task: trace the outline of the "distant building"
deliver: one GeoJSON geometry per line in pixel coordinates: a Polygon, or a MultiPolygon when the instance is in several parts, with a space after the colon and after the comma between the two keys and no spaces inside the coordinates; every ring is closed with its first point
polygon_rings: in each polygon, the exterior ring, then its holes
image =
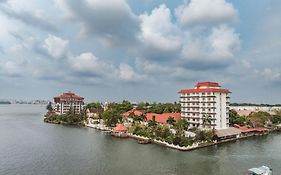
{"type": "Polygon", "coordinates": [[[218,83],[214,82],[198,82],[193,89],[185,89],[180,91],[181,117],[187,119],[190,124],[190,127],[200,127],[220,129],[225,129],[229,127],[229,98],[228,94],[232,92],[226,89],[222,89],[218,83]],[[211,120],[211,122],[206,123],[206,117],[211,120]]]}
{"type": "Polygon", "coordinates": [[[71,92],[66,92],[68,93],[63,93],[62,95],[55,97],[54,96],[55,107],[55,111],[56,113],[62,115],[60,114],[65,114],[72,108],[76,114],[80,114],[82,112],[84,105],[84,98],[77,95],[71,92]]]}

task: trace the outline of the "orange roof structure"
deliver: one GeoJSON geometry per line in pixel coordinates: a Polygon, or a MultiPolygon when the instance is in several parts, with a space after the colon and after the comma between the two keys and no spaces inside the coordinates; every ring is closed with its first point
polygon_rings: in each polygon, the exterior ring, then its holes
{"type": "Polygon", "coordinates": [[[268,130],[267,128],[259,127],[253,128],[249,128],[246,126],[241,126],[237,124],[234,124],[234,127],[239,129],[239,131],[240,129],[242,133],[257,132],[269,131],[268,130]]]}
{"type": "Polygon", "coordinates": [[[195,86],[195,88],[191,89],[184,89],[179,91],[180,94],[188,93],[192,93],[209,92],[214,92],[225,93],[227,94],[232,92],[227,89],[223,89],[219,87],[222,87],[218,84],[220,83],[214,82],[198,82],[195,86]]]}
{"type": "Polygon", "coordinates": [[[123,132],[128,130],[128,128],[121,124],[119,124],[112,130],[120,132],[124,131],[123,132]]]}
{"type": "Polygon", "coordinates": [[[155,116],[155,118],[156,122],[164,124],[166,124],[169,117],[171,117],[175,119],[177,121],[181,119],[181,117],[180,113],[165,113],[161,114],[151,113],[147,113],[146,115],[147,121],[152,121],[153,116],[155,116]]]}
{"type": "Polygon", "coordinates": [[[124,117],[129,117],[131,113],[134,113],[135,116],[139,116],[143,114],[143,111],[139,110],[132,109],[132,110],[126,112],[122,114],[120,114],[124,117]]]}

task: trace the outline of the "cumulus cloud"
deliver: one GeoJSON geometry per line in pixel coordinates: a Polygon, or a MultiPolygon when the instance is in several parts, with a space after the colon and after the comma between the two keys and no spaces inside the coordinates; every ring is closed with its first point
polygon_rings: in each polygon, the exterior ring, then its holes
{"type": "Polygon", "coordinates": [[[144,79],[144,76],[136,73],[133,68],[129,65],[125,63],[121,63],[119,67],[119,78],[122,80],[132,82],[138,82],[140,80],[144,79]]]}
{"type": "Polygon", "coordinates": [[[17,63],[13,61],[6,61],[8,62],[1,63],[0,69],[0,73],[3,75],[10,77],[19,77],[23,76],[22,71],[22,65],[23,67],[24,63],[17,63]]]}
{"type": "Polygon", "coordinates": [[[98,0],[84,0],[80,1],[72,0],[56,0],[58,6],[65,14],[69,19],[76,20],[82,25],[82,29],[80,33],[83,37],[89,36],[93,36],[97,37],[107,44],[120,46],[121,45],[130,45],[131,43],[136,41],[136,36],[139,30],[139,21],[137,17],[133,13],[131,9],[125,0],[109,0],[105,2],[98,0]]]}
{"type": "Polygon", "coordinates": [[[274,70],[271,68],[264,68],[263,70],[259,72],[260,74],[261,75],[265,78],[272,81],[276,82],[279,81],[277,82],[281,81],[281,73],[278,71],[274,70]]]}
{"type": "Polygon", "coordinates": [[[53,35],[48,35],[44,42],[43,48],[46,49],[47,53],[54,58],[58,59],[63,57],[66,56],[68,49],[69,41],[58,37],[53,35]]]}
{"type": "Polygon", "coordinates": [[[238,18],[237,17],[237,12],[233,5],[231,3],[227,2],[224,0],[192,0],[188,2],[190,3],[186,3],[182,5],[177,8],[175,13],[178,21],[181,25],[186,26],[200,24],[217,23],[233,21],[238,18]]]}
{"type": "Polygon", "coordinates": [[[209,35],[205,37],[197,37],[187,32],[185,35],[185,44],[182,51],[182,61],[184,61],[186,66],[190,68],[200,69],[200,68],[204,69],[208,68],[209,69],[215,68],[224,67],[230,62],[234,55],[240,48],[240,41],[239,34],[236,33],[233,28],[231,28],[226,25],[221,25],[217,27],[213,27],[209,35]]]}
{"type": "Polygon", "coordinates": [[[89,76],[104,77],[108,77],[113,74],[114,74],[114,70],[112,65],[103,61],[97,57],[92,53],[88,52],[84,53],[83,53],[76,57],[70,59],[70,64],[75,72],[83,76],[89,76]]]}
{"type": "Polygon", "coordinates": [[[51,31],[57,31],[55,24],[53,24],[46,14],[41,10],[27,11],[21,9],[15,8],[11,5],[7,3],[6,2],[5,6],[0,6],[0,11],[1,11],[5,14],[11,18],[18,20],[32,27],[36,27],[44,30],[51,31]]]}
{"type": "Polygon", "coordinates": [[[176,25],[172,23],[172,16],[170,10],[166,7],[167,6],[163,4],[156,8],[150,13],[152,14],[145,13],[139,16],[142,22],[141,25],[141,34],[139,37],[143,45],[143,49],[141,51],[144,55],[144,57],[148,57],[152,58],[156,57],[156,59],[163,59],[163,57],[169,57],[177,52],[180,48],[182,43],[181,36],[181,31],[176,25]]]}

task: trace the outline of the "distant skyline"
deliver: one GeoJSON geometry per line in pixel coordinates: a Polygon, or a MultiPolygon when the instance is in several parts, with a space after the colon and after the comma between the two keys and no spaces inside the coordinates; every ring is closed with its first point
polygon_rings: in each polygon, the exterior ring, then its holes
{"type": "Polygon", "coordinates": [[[178,90],[192,88],[198,81],[215,81],[231,91],[231,102],[270,103],[270,104],[281,103],[281,21],[281,1],[267,0],[129,0],[52,0],[48,1],[28,0],[0,0],[0,99],[23,99],[27,100],[40,99],[52,100],[53,97],[67,91],[72,91],[86,98],[86,101],[120,101],[124,99],[132,101],[145,101],[154,102],[179,101],[178,90]]]}

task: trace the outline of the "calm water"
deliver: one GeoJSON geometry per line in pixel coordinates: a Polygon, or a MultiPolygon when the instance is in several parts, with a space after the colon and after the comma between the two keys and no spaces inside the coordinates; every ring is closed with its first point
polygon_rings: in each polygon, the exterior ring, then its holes
{"type": "Polygon", "coordinates": [[[118,139],[89,128],[70,127],[48,124],[43,123],[43,119],[42,115],[45,111],[45,106],[35,105],[0,105],[0,175],[7,175],[77,175],[151,175],[182,175],[186,174],[193,175],[244,175],[246,170],[249,168],[266,164],[272,167],[276,175],[281,175],[281,135],[273,135],[257,139],[250,139],[188,152],[182,152],[154,145],[139,145],[135,141],[130,139],[124,140],[118,139]]]}

